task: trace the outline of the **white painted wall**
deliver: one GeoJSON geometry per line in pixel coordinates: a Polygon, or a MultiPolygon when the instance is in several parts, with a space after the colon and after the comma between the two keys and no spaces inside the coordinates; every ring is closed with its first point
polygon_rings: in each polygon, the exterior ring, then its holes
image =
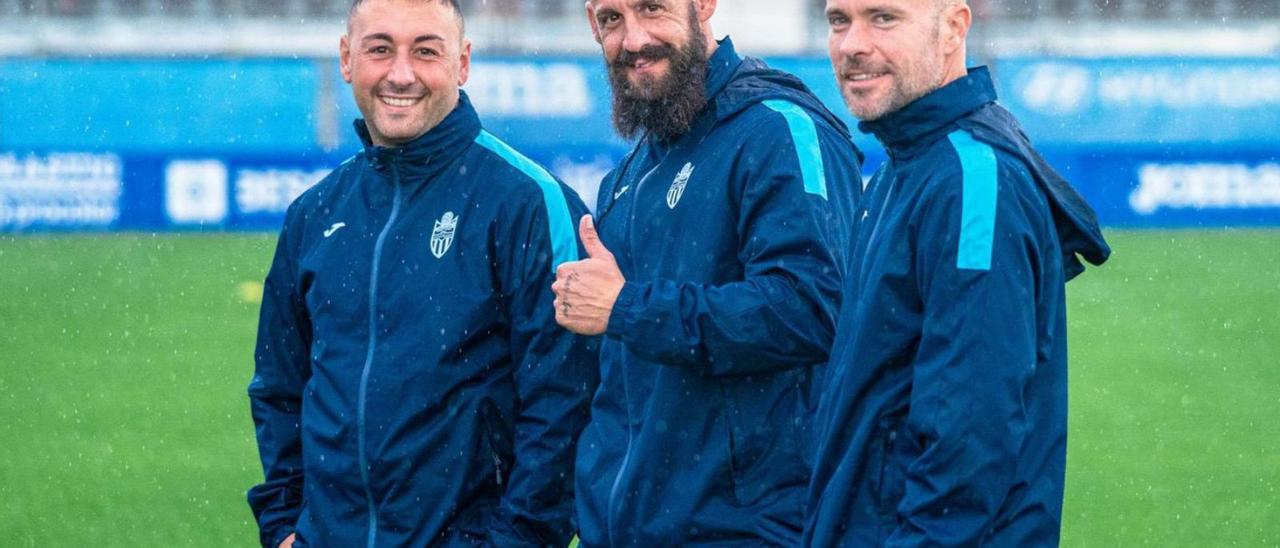
{"type": "Polygon", "coordinates": [[[769,53],[798,51],[807,46],[812,29],[807,28],[811,22],[807,15],[807,2],[803,0],[720,0],[716,14],[711,21],[717,38],[731,35],[737,48],[743,53],[755,55],[769,53]]]}

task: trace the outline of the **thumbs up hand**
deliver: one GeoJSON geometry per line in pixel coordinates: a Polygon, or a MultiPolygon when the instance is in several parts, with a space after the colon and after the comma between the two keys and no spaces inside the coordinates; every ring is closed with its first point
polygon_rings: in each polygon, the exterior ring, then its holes
{"type": "Polygon", "coordinates": [[[613,255],[602,243],[590,215],[582,216],[579,227],[580,237],[588,255],[586,259],[562,264],[558,267],[552,289],[555,294],[556,319],[559,324],[572,332],[584,335],[598,335],[606,331],[613,306],[626,281],[619,269],[613,255]]]}

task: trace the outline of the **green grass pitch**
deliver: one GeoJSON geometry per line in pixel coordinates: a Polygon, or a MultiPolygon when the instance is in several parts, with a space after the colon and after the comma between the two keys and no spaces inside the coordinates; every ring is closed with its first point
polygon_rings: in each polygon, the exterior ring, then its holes
{"type": "MultiPolygon", "coordinates": [[[[257,307],[254,292],[269,263],[275,237],[255,234],[189,235],[0,236],[0,546],[250,546],[257,540],[243,491],[261,477],[244,388],[251,374],[257,307]]],[[[1062,542],[1069,546],[1280,546],[1280,230],[1221,230],[1217,231],[1112,231],[1108,235],[1116,251],[1113,261],[1070,284],[1071,400],[1068,481],[1062,542]]]]}

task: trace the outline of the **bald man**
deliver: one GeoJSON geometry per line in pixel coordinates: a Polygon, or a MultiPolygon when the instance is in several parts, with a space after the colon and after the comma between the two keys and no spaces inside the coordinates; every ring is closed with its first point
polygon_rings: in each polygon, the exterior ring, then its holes
{"type": "Polygon", "coordinates": [[[558,323],[580,335],[604,334],[600,350],[601,385],[592,402],[591,419],[578,443],[575,509],[582,546],[795,546],[802,530],[812,398],[831,343],[854,207],[861,189],[860,160],[845,126],[796,77],[739,54],[729,37],[716,41],[710,22],[718,3],[714,0],[592,0],[586,4],[590,27],[602,50],[613,96],[613,121],[619,135],[636,141],[633,150],[601,183],[596,217],[582,220],[579,231],[588,257],[561,266],[555,285],[558,323]]]}
{"type": "Polygon", "coordinates": [[[965,69],[965,38],[971,22],[970,8],[961,0],[828,0],[829,51],[844,99],[864,132],[875,134],[890,157],[869,183],[860,213],[829,369],[814,426],[819,439],[808,499],[805,546],[1055,546],[1059,540],[1066,450],[1067,372],[1064,283],[1085,269],[1076,254],[1097,265],[1110,255],[1091,208],[1033,149],[1013,117],[999,106],[986,68],[965,69]]]}
{"type": "Polygon", "coordinates": [[[290,205],[265,287],[253,379],[248,387],[265,479],[248,494],[264,547],[566,546],[570,540],[574,442],[584,423],[597,376],[590,342],[555,325],[550,286],[557,266],[580,256],[572,224],[586,210],[576,196],[546,171],[484,129],[462,86],[469,74],[471,49],[456,0],[353,0],[347,34],[340,41],[340,67],[363,117],[354,126],[365,148],[290,205]]]}

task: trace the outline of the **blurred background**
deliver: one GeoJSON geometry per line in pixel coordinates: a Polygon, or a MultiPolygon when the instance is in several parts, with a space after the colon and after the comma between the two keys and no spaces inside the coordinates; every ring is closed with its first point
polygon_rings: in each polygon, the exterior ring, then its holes
{"type": "MultiPolygon", "coordinates": [[[[337,70],[337,45],[349,3],[342,0],[0,0],[0,546],[86,545],[103,546],[247,546],[257,541],[243,491],[261,478],[244,389],[252,372],[252,350],[261,286],[284,210],[291,200],[359,148],[350,124],[359,114],[337,70]]],[[[970,0],[976,15],[968,56],[991,67],[1002,103],[1019,117],[1034,142],[1095,206],[1116,252],[1112,261],[1069,284],[1071,349],[1071,430],[1063,543],[1072,546],[1280,546],[1280,183],[1280,0],[970,0]]],[[[488,129],[550,168],[593,205],[598,180],[629,147],[609,129],[609,88],[579,0],[463,0],[476,59],[468,89],[488,129]]],[[[825,1],[721,0],[714,28],[733,37],[740,51],[801,76],[850,125],[826,59],[825,1]]],[[[874,140],[858,134],[868,177],[885,157],[874,140]]]]}

